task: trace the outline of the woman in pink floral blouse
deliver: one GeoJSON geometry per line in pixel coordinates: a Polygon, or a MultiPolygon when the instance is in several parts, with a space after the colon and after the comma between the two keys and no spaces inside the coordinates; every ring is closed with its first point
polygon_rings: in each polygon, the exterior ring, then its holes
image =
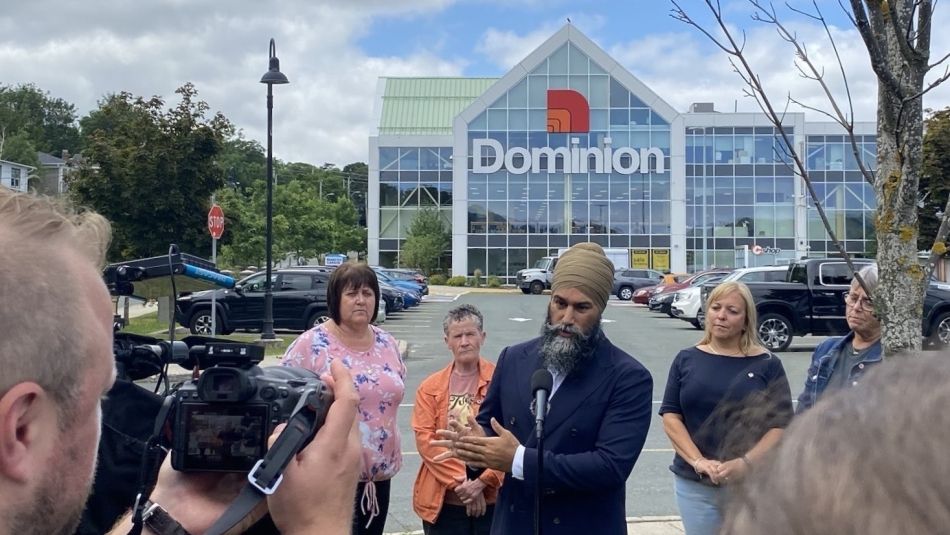
{"type": "Polygon", "coordinates": [[[373,270],[364,264],[347,262],[337,268],[330,277],[327,292],[330,320],[304,333],[289,346],[283,358],[283,365],[307,368],[319,374],[328,372],[332,360],[340,360],[350,371],[360,398],[358,423],[363,445],[363,467],[356,493],[356,512],[352,533],[359,535],[382,535],[388,510],[391,478],[398,472],[402,465],[400,438],[396,417],[397,410],[404,394],[406,369],[393,336],[371,324],[376,318],[380,292],[377,278],[373,270]]]}

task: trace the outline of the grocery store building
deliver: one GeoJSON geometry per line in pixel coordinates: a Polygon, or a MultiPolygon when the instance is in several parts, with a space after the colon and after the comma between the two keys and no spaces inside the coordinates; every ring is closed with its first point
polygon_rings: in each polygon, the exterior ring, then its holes
{"type": "MultiPolygon", "coordinates": [[[[687,110],[676,110],[569,23],[500,78],[380,78],[377,91],[377,134],[369,138],[368,259],[373,265],[396,266],[411,222],[419,210],[436,209],[452,232],[452,247],[443,256],[443,266],[454,275],[471,275],[477,269],[511,283],[516,272],[559,250],[585,240],[599,243],[628,265],[684,273],[710,267],[784,263],[805,256],[824,256],[835,252],[802,181],[788,164],[787,145],[762,113],[721,113],[708,103],[695,103],[687,110]]],[[[873,247],[874,191],[863,179],[849,142],[837,124],[806,122],[804,113],[788,113],[783,124],[791,141],[803,158],[835,231],[850,252],[864,253],[873,247]]],[[[855,124],[862,160],[873,169],[876,160],[875,124],[855,124]]]]}

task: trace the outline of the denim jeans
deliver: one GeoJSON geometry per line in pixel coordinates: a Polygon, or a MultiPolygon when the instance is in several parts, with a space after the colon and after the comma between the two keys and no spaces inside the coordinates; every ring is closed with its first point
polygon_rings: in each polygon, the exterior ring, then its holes
{"type": "Polygon", "coordinates": [[[686,535],[717,535],[722,522],[722,508],[725,500],[724,489],[707,485],[674,475],[674,487],[678,508],[680,512],[686,535]]]}

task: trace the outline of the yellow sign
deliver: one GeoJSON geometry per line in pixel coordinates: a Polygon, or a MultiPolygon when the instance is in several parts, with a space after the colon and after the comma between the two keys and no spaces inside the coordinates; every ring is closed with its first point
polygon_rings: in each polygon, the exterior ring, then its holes
{"type": "Polygon", "coordinates": [[[649,268],[649,261],[650,251],[646,249],[631,249],[631,268],[636,269],[645,269],[649,268]]]}
{"type": "Polygon", "coordinates": [[[670,253],[668,249],[652,249],[652,268],[662,272],[667,272],[670,268],[670,253]]]}

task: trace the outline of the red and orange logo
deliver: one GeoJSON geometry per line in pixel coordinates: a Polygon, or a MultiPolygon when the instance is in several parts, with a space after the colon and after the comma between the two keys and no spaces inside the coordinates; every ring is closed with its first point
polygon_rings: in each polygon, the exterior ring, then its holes
{"type": "Polygon", "coordinates": [[[552,133],[589,133],[589,125],[590,113],[588,103],[584,96],[575,90],[565,89],[548,89],[547,94],[547,132],[552,133]]]}

